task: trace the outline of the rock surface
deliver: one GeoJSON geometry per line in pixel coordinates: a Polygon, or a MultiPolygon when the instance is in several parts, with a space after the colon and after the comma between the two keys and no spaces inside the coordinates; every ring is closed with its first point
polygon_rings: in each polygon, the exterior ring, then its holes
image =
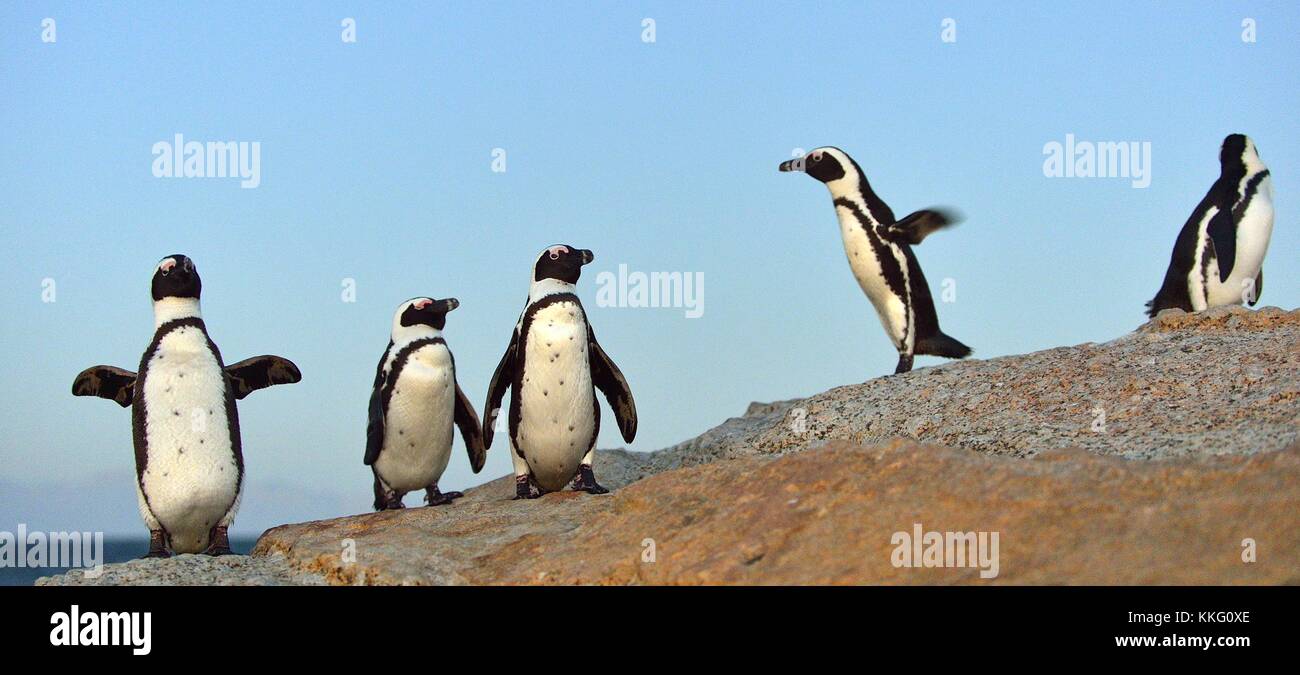
{"type": "Polygon", "coordinates": [[[84,570],[75,570],[65,574],[38,578],[34,585],[39,586],[74,585],[106,585],[111,586],[160,585],[249,586],[309,585],[325,585],[325,579],[318,575],[294,569],[283,556],[260,556],[232,555],[219,557],[191,554],[182,554],[167,559],[147,560],[143,559],[105,565],[101,575],[94,578],[87,577],[84,570]]]}
{"type": "Polygon", "coordinates": [[[509,484],[483,486],[453,508],[423,508],[273,528],[263,536],[253,554],[282,553],[301,568],[324,574],[332,583],[405,584],[939,584],[983,582],[977,567],[909,569],[892,565],[894,532],[912,532],[914,524],[939,532],[997,532],[999,539],[996,575],[985,583],[1056,584],[1300,584],[1300,446],[1277,452],[1202,460],[1136,462],[1074,450],[1044,452],[1031,459],[1006,458],[900,440],[867,448],[842,442],[779,458],[745,458],[662,473],[603,497],[562,491],[529,503],[506,500],[509,484]],[[1257,562],[1242,562],[1243,539],[1256,541],[1257,562]],[[342,539],[351,540],[355,557],[344,561],[342,539]]]}
{"type": "Polygon", "coordinates": [[[801,401],[782,403],[739,425],[734,420],[696,439],[651,456],[646,463],[649,471],[727,458],[781,454],[816,446],[819,440],[840,439],[866,443],[904,437],[992,454],[1026,457],[1046,450],[1075,447],[1099,454],[1145,459],[1255,453],[1286,448],[1300,437],[1300,310],[1287,312],[1269,306],[1256,312],[1233,306],[1192,314],[1169,309],[1135,332],[1108,343],[1057,348],[1025,355],[956,362],[836,388],[801,401]]]}
{"type": "Polygon", "coordinates": [[[696,438],[656,453],[599,452],[596,471],[613,494],[599,497],[562,491],[531,502],[515,502],[509,476],[473,489],[451,507],[417,508],[278,527],[265,533],[253,551],[253,561],[276,561],[268,579],[298,583],[294,574],[335,584],[988,583],[1067,584],[1300,583],[1300,311],[1230,307],[1194,314],[1170,310],[1120,339],[995,359],[958,362],[838,388],[803,400],[759,405],[696,438]],[[903,569],[890,564],[894,532],[910,532],[914,523],[937,532],[999,532],[999,575],[983,581],[974,567],[903,569]],[[1256,562],[1242,562],[1243,540],[1255,541],[1256,562]]]}

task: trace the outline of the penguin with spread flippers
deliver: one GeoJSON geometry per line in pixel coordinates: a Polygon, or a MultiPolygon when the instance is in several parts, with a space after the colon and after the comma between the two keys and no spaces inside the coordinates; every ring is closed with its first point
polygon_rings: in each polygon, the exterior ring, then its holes
{"type": "Polygon", "coordinates": [[[236,401],[261,388],[301,381],[299,369],[289,360],[276,356],[255,357],[227,366],[209,335],[200,311],[201,280],[192,260],[180,254],[165,257],[154,269],[152,287],[155,332],[136,373],[111,366],[96,366],[79,373],[72,387],[73,395],[102,397],[131,408],[139,509],[151,535],[147,557],[168,557],[171,552],[222,555],[231,553],[227,531],[239,507],[244,480],[244,465],[236,401]]]}

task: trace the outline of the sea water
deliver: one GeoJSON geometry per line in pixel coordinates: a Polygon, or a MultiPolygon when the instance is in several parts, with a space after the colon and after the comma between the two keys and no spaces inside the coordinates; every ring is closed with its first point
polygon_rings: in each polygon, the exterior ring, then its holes
{"type": "MultiPolygon", "coordinates": [[[[104,564],[120,563],[142,557],[148,550],[149,544],[148,537],[128,538],[104,538],[104,564]]],[[[37,568],[25,567],[0,567],[0,586],[31,586],[39,577],[63,574],[70,568],[42,567],[37,568]]],[[[246,537],[230,537],[231,549],[240,554],[247,554],[256,542],[256,538],[246,537]]]]}

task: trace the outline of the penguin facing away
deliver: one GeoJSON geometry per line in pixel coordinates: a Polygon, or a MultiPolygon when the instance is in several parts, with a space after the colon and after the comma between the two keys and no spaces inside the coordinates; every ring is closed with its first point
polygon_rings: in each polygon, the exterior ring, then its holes
{"type": "Polygon", "coordinates": [[[535,262],[527,303],[517,322],[507,348],[492,378],[485,407],[484,446],[491,447],[495,423],[505,391],[512,390],[508,424],[516,481],[516,499],[532,499],[570,484],[573,490],[603,495],[609,491],[595,481],[592,463],[600,426],[600,408],[594,392],[598,388],[605,396],[617,420],[623,439],[630,444],[636,435],[637,415],[630,387],[622,373],[597,342],[575,288],[582,267],[595,259],[592,251],[559,244],[543,250],[535,262]]]}
{"type": "Polygon", "coordinates": [[[168,557],[171,552],[222,555],[231,553],[227,531],[237,512],[242,493],[244,467],[236,401],[259,389],[302,380],[297,366],[279,356],[258,356],[227,366],[209,335],[200,311],[201,280],[191,259],[177,253],[163,259],[156,265],[151,284],[156,329],[136,372],[103,365],[86,369],[73,381],[72,394],[79,396],[98,396],[131,408],[137,479],[137,496],[141,516],[150,531],[150,546],[146,557],[168,557]]]}
{"type": "Polygon", "coordinates": [[[370,401],[365,464],[371,467],[374,477],[375,510],[403,509],[402,498],[408,492],[424,488],[428,505],[448,504],[463,494],[455,491],[442,493],[436,484],[447,467],[453,442],[453,424],[460,429],[474,474],[482,470],[486,456],[478,415],[456,381],[454,358],[442,334],[447,313],[460,306],[455,298],[441,300],[421,296],[402,303],[394,314],[390,341],[379,363],[370,401]]]}
{"type": "Polygon", "coordinates": [[[1218,306],[1246,303],[1255,306],[1263,286],[1262,265],[1270,240],[1274,217],[1270,172],[1260,159],[1253,140],[1242,134],[1231,134],[1223,141],[1220,152],[1220,175],[1186,221],[1176,241],[1162,287],[1147,305],[1147,315],[1153,317],[1163,309],[1176,308],[1191,312],[1218,306]]]}
{"type": "Polygon", "coordinates": [[[846,152],[834,147],[816,148],[803,157],[782,162],[779,167],[781,172],[802,171],[826,185],[830,192],[839,222],[846,255],[854,276],[876,310],[883,327],[900,355],[895,374],[911,371],[915,353],[959,359],[969,356],[972,349],[940,331],[936,310],[927,283],[911,246],[918,245],[932,232],[954,225],[960,219],[952,212],[940,209],[924,209],[897,220],[888,206],[874,193],[862,169],[846,152]]]}

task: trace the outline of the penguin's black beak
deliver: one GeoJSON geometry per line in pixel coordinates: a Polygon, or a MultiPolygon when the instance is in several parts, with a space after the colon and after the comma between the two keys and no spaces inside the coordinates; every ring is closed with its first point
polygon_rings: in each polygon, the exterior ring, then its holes
{"type": "Polygon", "coordinates": [[[786,160],[779,165],[779,172],[803,171],[803,163],[801,158],[795,158],[797,159],[786,160]]]}
{"type": "Polygon", "coordinates": [[[443,314],[457,309],[460,305],[459,301],[455,298],[449,298],[442,301],[441,302],[443,314]]]}
{"type": "Polygon", "coordinates": [[[590,250],[585,249],[581,250],[582,260],[582,264],[585,265],[590,264],[594,259],[594,253],[590,250]]]}

